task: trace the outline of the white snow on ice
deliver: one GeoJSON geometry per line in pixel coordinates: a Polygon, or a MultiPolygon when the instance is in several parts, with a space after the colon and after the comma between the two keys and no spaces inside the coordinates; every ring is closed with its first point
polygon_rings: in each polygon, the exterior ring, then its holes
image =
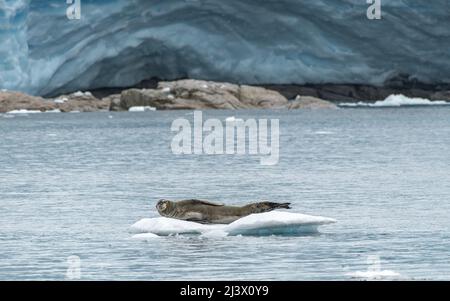
{"type": "Polygon", "coordinates": [[[131,226],[131,230],[136,233],[151,233],[162,236],[181,234],[200,234],[204,236],[249,235],[261,236],[270,235],[295,235],[313,233],[318,232],[317,228],[318,226],[337,222],[330,218],[278,211],[258,214],[253,214],[242,218],[228,225],[216,224],[201,224],[193,222],[174,219],[164,217],[148,218],[142,219],[131,226]]]}

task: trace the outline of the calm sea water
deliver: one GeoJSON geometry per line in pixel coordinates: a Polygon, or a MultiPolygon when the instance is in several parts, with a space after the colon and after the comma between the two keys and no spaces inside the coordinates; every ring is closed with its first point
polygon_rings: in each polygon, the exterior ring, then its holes
{"type": "Polygon", "coordinates": [[[423,107],[399,109],[343,109],[335,111],[213,111],[204,113],[205,117],[280,118],[280,163],[274,166],[259,165],[259,157],[245,156],[174,156],[170,149],[172,120],[179,117],[192,118],[192,111],[133,113],[32,114],[23,117],[5,118],[0,115],[0,280],[63,280],[66,276],[69,256],[78,256],[81,261],[81,280],[183,280],[245,279],[260,280],[318,280],[351,279],[350,273],[370,269],[366,258],[381,258],[381,269],[399,273],[401,279],[450,279],[450,107],[423,107]],[[195,236],[176,236],[144,241],[130,240],[129,226],[141,218],[158,216],[154,207],[156,199],[163,198],[175,199],[195,197],[236,204],[241,204],[261,199],[294,203],[292,211],[335,218],[339,223],[320,228],[321,234],[296,237],[235,237],[207,238],[195,236]]]}

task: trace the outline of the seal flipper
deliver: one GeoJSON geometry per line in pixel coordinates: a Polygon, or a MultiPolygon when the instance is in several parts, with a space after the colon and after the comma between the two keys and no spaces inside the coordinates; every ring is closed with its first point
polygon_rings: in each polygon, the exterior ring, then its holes
{"type": "Polygon", "coordinates": [[[261,213],[268,212],[272,211],[276,209],[291,209],[290,204],[292,203],[284,203],[266,202],[261,202],[257,203],[254,203],[246,206],[250,207],[251,213],[261,213]]]}
{"type": "Polygon", "coordinates": [[[277,209],[291,209],[290,204],[292,203],[283,203],[267,202],[263,202],[259,204],[262,204],[264,208],[266,206],[269,211],[277,209]]]}
{"type": "Polygon", "coordinates": [[[290,206],[291,203],[270,203],[272,204],[276,207],[273,209],[293,209],[290,206]]]}

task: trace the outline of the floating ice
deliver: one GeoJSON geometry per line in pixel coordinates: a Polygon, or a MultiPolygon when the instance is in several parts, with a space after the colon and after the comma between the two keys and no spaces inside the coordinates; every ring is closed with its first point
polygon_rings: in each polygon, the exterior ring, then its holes
{"type": "Polygon", "coordinates": [[[161,237],[157,235],[152,233],[140,233],[142,234],[137,234],[132,236],[132,239],[137,240],[141,240],[145,241],[150,240],[157,238],[159,238],[161,237]]]}
{"type": "Polygon", "coordinates": [[[149,106],[132,106],[134,107],[130,107],[128,111],[131,112],[141,112],[152,111],[156,111],[156,108],[149,106]]]}
{"type": "Polygon", "coordinates": [[[326,224],[334,223],[337,221],[330,218],[279,211],[270,212],[259,214],[254,214],[240,219],[226,226],[224,230],[231,235],[269,235],[276,234],[285,235],[289,234],[292,235],[317,232],[317,227],[326,224]]]}
{"type": "Polygon", "coordinates": [[[354,278],[358,278],[368,280],[391,280],[397,278],[401,276],[401,274],[391,270],[385,270],[373,271],[369,270],[367,271],[359,271],[346,274],[346,275],[351,277],[354,278]]]}
{"type": "Polygon", "coordinates": [[[14,118],[14,115],[6,114],[0,114],[1,117],[6,118],[14,118]]]}
{"type": "Polygon", "coordinates": [[[131,231],[139,233],[151,233],[164,236],[179,234],[201,234],[207,237],[211,236],[242,235],[256,235],[260,236],[271,235],[298,235],[318,232],[318,226],[337,222],[330,218],[278,211],[258,214],[253,214],[242,218],[228,225],[216,224],[201,224],[193,222],[162,217],[142,219],[131,226],[131,231]]]}
{"type": "Polygon", "coordinates": [[[314,133],[314,134],[321,135],[331,135],[335,133],[331,131],[317,131],[315,132],[314,133]]]}
{"type": "Polygon", "coordinates": [[[373,103],[364,102],[350,103],[340,103],[339,106],[346,107],[390,107],[411,106],[415,106],[438,105],[450,105],[450,102],[442,101],[432,101],[428,99],[418,98],[410,98],[400,94],[398,95],[391,95],[384,100],[373,103]]]}
{"type": "Polygon", "coordinates": [[[29,110],[23,109],[19,109],[17,110],[13,110],[6,113],[9,114],[22,114],[37,113],[41,113],[41,111],[39,110],[29,110]]]}
{"type": "Polygon", "coordinates": [[[228,117],[224,120],[227,122],[232,123],[239,122],[243,122],[243,119],[237,118],[233,116],[229,117],[228,117]]]}
{"type": "Polygon", "coordinates": [[[59,109],[55,109],[51,110],[45,111],[45,113],[61,113],[61,110],[59,109]]]}

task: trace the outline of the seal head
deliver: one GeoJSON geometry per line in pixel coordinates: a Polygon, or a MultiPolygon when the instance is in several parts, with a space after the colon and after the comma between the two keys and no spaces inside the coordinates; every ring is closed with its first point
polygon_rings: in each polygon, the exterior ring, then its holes
{"type": "Polygon", "coordinates": [[[161,199],[157,202],[156,207],[156,208],[158,212],[161,216],[169,217],[173,216],[170,214],[173,212],[174,206],[173,202],[169,200],[163,199],[161,199]]]}

